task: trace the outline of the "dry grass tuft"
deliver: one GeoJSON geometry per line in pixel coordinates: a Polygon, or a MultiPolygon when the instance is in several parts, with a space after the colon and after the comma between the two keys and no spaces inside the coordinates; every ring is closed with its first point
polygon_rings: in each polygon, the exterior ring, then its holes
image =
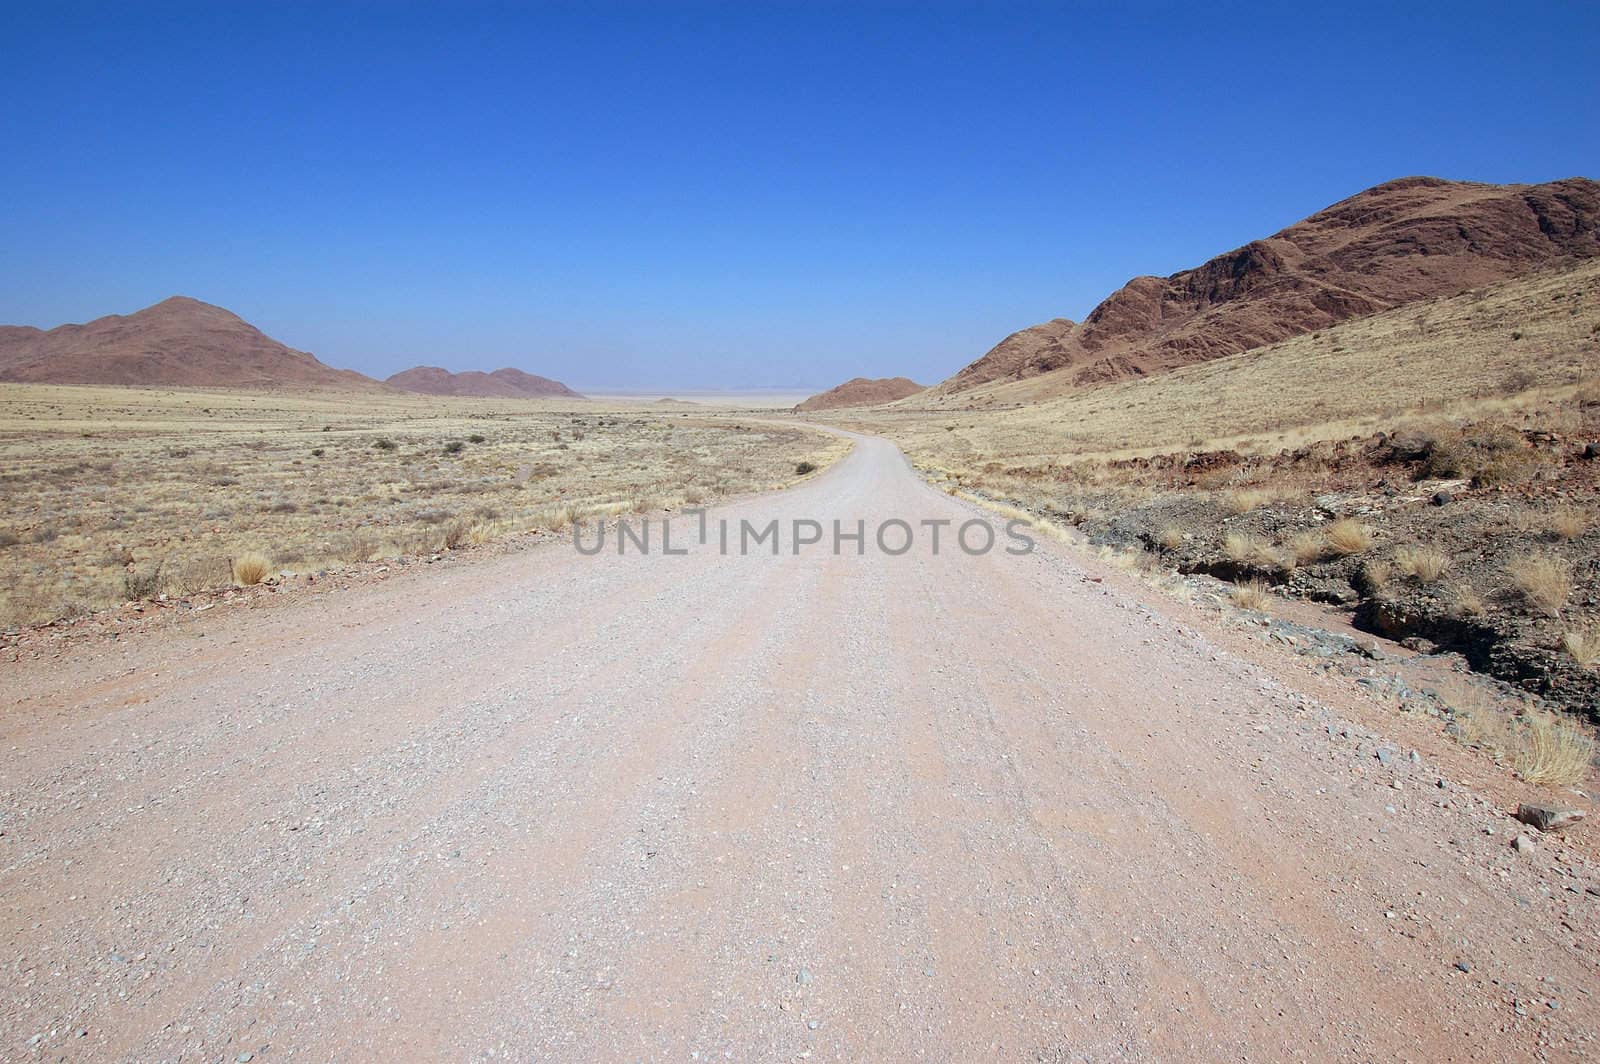
{"type": "Polygon", "coordinates": [[[1284,567],[1284,558],[1271,543],[1246,533],[1230,532],[1224,537],[1223,552],[1227,559],[1237,564],[1261,568],[1274,569],[1284,567]]]}
{"type": "Polygon", "coordinates": [[[1530,783],[1553,785],[1575,785],[1584,779],[1594,759],[1595,739],[1592,732],[1577,721],[1545,712],[1532,711],[1528,713],[1522,725],[1516,732],[1516,742],[1512,754],[1512,763],[1520,775],[1530,783]]]}
{"type": "Polygon", "coordinates": [[[1324,537],[1328,553],[1335,557],[1343,557],[1367,551],[1373,546],[1374,538],[1371,529],[1357,521],[1349,518],[1342,518],[1333,522],[1325,529],[1324,537]]]}
{"type": "Polygon", "coordinates": [[[241,586],[250,586],[258,584],[270,574],[271,564],[268,558],[258,552],[245,552],[232,559],[231,567],[234,581],[241,586]]]}
{"type": "Polygon", "coordinates": [[[1507,569],[1513,586],[1527,603],[1550,616],[1557,616],[1567,602],[1572,590],[1573,570],[1571,564],[1564,559],[1551,555],[1534,555],[1514,560],[1507,569]]]}
{"type": "Polygon", "coordinates": [[[1236,515],[1242,515],[1270,502],[1274,497],[1271,492],[1257,489],[1241,489],[1226,493],[1223,498],[1223,506],[1229,512],[1236,515]]]}
{"type": "Polygon", "coordinates": [[[1170,551],[1180,548],[1184,541],[1184,532],[1176,526],[1169,525],[1161,530],[1157,537],[1156,542],[1162,549],[1170,551]]]}
{"type": "Polygon", "coordinates": [[[1562,644],[1567,653],[1580,665],[1591,666],[1600,661],[1600,626],[1583,631],[1572,631],[1564,634],[1562,644]]]}
{"type": "Polygon", "coordinates": [[[1434,583],[1449,568],[1451,561],[1450,556],[1434,548],[1419,546],[1408,546],[1396,551],[1395,564],[1401,571],[1425,584],[1434,583]]]}
{"type": "Polygon", "coordinates": [[[1301,531],[1290,539],[1289,548],[1296,564],[1307,564],[1321,560],[1327,554],[1327,544],[1324,531],[1320,529],[1301,531]]]}
{"type": "Polygon", "coordinates": [[[1551,533],[1563,540],[1571,541],[1581,537],[1590,529],[1591,517],[1587,512],[1575,507],[1563,507],[1550,514],[1548,527],[1551,533]]]}
{"type": "Polygon", "coordinates": [[[1270,593],[1267,583],[1257,579],[1238,584],[1233,588],[1232,597],[1234,604],[1243,609],[1258,611],[1265,611],[1270,600],[1270,593]]]}
{"type": "Polygon", "coordinates": [[[1372,595],[1379,595],[1387,588],[1392,576],[1392,566],[1387,562],[1380,560],[1369,560],[1363,564],[1361,571],[1361,582],[1367,594],[1372,595]]]}
{"type": "Polygon", "coordinates": [[[1470,584],[1460,583],[1451,589],[1452,612],[1459,618],[1480,617],[1487,613],[1487,605],[1483,597],[1470,584]]]}

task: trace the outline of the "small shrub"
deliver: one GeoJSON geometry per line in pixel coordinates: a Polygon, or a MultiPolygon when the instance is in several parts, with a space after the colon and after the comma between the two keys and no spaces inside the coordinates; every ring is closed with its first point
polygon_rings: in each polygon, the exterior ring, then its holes
{"type": "Polygon", "coordinates": [[[1271,493],[1263,490],[1255,489],[1242,489],[1229,492],[1223,497],[1223,506],[1230,514],[1241,515],[1257,508],[1269,502],[1273,497],[1271,493]]]}
{"type": "Polygon", "coordinates": [[[14,546],[21,542],[20,538],[14,532],[7,530],[0,530],[0,548],[6,548],[14,546]]]}
{"type": "Polygon", "coordinates": [[[1176,526],[1170,525],[1164,528],[1157,534],[1156,541],[1160,548],[1169,551],[1176,550],[1181,547],[1184,541],[1184,532],[1176,526]]]}
{"type": "Polygon", "coordinates": [[[1333,522],[1325,529],[1324,537],[1328,553],[1335,557],[1342,557],[1364,552],[1372,547],[1374,540],[1372,531],[1364,524],[1349,518],[1342,518],[1333,522]]]}
{"type": "Polygon", "coordinates": [[[467,543],[470,535],[470,527],[465,521],[454,521],[445,526],[442,533],[442,544],[446,549],[455,550],[467,543]]]}
{"type": "Polygon", "coordinates": [[[486,435],[475,433],[468,436],[468,441],[474,444],[481,444],[487,441],[486,435]]]}
{"type": "Polygon", "coordinates": [[[1404,573],[1424,584],[1434,583],[1450,565],[1451,559],[1448,555],[1436,549],[1422,546],[1406,546],[1395,553],[1395,565],[1404,573]]]}
{"type": "Polygon", "coordinates": [[[1584,631],[1566,632],[1561,643],[1567,652],[1579,665],[1588,666],[1600,661],[1600,626],[1584,631]]]}
{"type": "Polygon", "coordinates": [[[801,461],[796,465],[795,470],[796,474],[802,476],[807,475],[816,471],[818,466],[809,461],[801,461]]]}
{"type": "Polygon", "coordinates": [[[654,496],[647,493],[635,494],[628,502],[628,511],[637,514],[647,513],[661,507],[660,501],[654,496]]]}
{"type": "Polygon", "coordinates": [[[235,582],[241,586],[250,586],[258,584],[268,576],[271,570],[271,564],[268,558],[257,552],[245,552],[232,559],[232,575],[235,582]]]}
{"type": "Polygon", "coordinates": [[[705,494],[702,490],[692,487],[685,490],[684,495],[684,501],[691,506],[699,505],[705,501],[705,494]]]}
{"type": "Polygon", "coordinates": [[[325,450],[319,447],[311,450],[310,454],[314,457],[321,457],[325,454],[325,450]]]}
{"type": "Polygon", "coordinates": [[[1253,580],[1236,585],[1232,591],[1232,601],[1241,608],[1257,611],[1264,611],[1268,605],[1270,592],[1266,583],[1260,580],[1253,580]]]}
{"type": "Polygon", "coordinates": [[[374,441],[372,445],[375,449],[386,452],[391,452],[395,450],[397,445],[393,440],[387,437],[380,437],[374,441]]]}
{"type": "Polygon", "coordinates": [[[1573,573],[1571,564],[1564,559],[1550,555],[1534,555],[1515,560],[1507,569],[1513,586],[1528,604],[1551,616],[1557,616],[1571,595],[1573,573]]]}
{"type": "Polygon", "coordinates": [[[459,454],[464,450],[465,444],[461,441],[449,441],[444,445],[443,450],[445,454],[459,454]]]}

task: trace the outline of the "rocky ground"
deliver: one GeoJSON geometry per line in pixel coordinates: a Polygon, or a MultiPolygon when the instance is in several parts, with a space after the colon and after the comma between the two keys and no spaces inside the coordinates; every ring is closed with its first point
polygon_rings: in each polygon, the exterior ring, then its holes
{"type": "Polygon", "coordinates": [[[1362,629],[1421,649],[1457,652],[1477,670],[1510,682],[1560,708],[1600,719],[1600,673],[1582,652],[1600,635],[1600,396],[1593,394],[1563,417],[1561,432],[1543,426],[1549,418],[1410,427],[1272,453],[1188,452],[1099,464],[990,468],[963,486],[1080,530],[1092,544],[1148,553],[1153,564],[1239,583],[1259,581],[1279,596],[1319,602],[1343,611],[1362,629]]]}

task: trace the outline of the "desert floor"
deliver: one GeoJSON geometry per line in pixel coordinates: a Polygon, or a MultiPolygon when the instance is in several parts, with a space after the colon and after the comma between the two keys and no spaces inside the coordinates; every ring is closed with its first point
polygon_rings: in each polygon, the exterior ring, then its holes
{"type": "Polygon", "coordinates": [[[674,516],[675,554],[580,555],[566,539],[468,564],[416,567],[371,586],[303,594],[265,609],[219,609],[127,638],[64,644],[58,656],[5,662],[0,795],[0,1026],[7,1058],[88,1060],[631,1059],[1565,1059],[1592,1050],[1600,875],[1582,850],[1550,835],[1513,849],[1520,827],[1440,751],[1375,715],[1350,683],[1290,668],[1198,612],[1045,540],[1029,555],[952,550],[955,524],[993,517],[924,485],[891,443],[863,438],[846,458],[797,487],[715,508],[704,547],[693,515],[674,516]],[[831,552],[831,523],[899,518],[918,530],[907,554],[831,552]],[[721,520],[782,523],[780,551],[720,552],[721,520]],[[823,544],[792,550],[795,519],[826,528],[823,544]],[[933,552],[924,519],[953,521],[933,552]]]}

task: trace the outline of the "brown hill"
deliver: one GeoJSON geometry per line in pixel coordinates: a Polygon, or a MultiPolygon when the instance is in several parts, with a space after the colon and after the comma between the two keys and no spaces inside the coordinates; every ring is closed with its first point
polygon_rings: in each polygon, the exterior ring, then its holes
{"type": "Polygon", "coordinates": [[[1103,302],[1077,327],[1061,319],[1014,334],[935,389],[941,395],[985,384],[1059,372],[1066,387],[1154,373],[1243,351],[1423,299],[1451,295],[1548,267],[1600,255],[1600,183],[1579,177],[1540,185],[1493,185],[1412,177],[1373,187],[1277,233],[1169,277],[1138,277],[1103,302]]]}
{"type": "Polygon", "coordinates": [[[560,382],[508,367],[489,372],[475,371],[452,372],[440,367],[419,366],[390,376],[385,383],[398,389],[430,395],[523,398],[583,398],[560,382]]]}
{"type": "Polygon", "coordinates": [[[855,378],[827,391],[811,397],[796,406],[794,410],[798,412],[875,405],[894,401],[923,391],[925,387],[903,377],[877,379],[855,378]]]}
{"type": "Polygon", "coordinates": [[[84,324],[67,324],[47,331],[25,326],[0,326],[0,381],[39,383],[207,387],[279,387],[376,388],[376,382],[356,372],[330,368],[308,353],[284,346],[225,309],[186,297],[176,296],[130,315],[109,315],[84,324]]]}

